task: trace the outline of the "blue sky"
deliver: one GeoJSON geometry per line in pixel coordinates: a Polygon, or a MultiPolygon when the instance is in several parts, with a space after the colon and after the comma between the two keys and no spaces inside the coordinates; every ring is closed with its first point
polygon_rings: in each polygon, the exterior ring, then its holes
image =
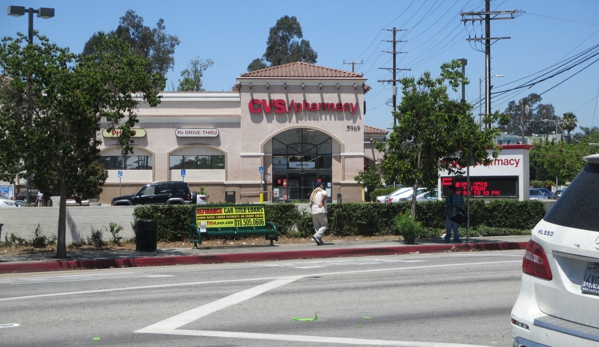
{"type": "MultiPolygon", "coordinates": [[[[10,5],[55,8],[55,17],[50,19],[34,18],[34,28],[60,46],[68,47],[75,52],[81,52],[86,41],[97,31],[110,31],[116,29],[120,18],[130,8],[143,18],[145,25],[153,27],[160,18],[164,19],[167,33],[177,36],[181,42],[175,53],[175,67],[168,75],[168,91],[178,84],[180,73],[195,56],[216,62],[205,74],[204,86],[207,91],[230,91],[238,76],[247,71],[247,65],[265,52],[269,29],[284,15],[296,16],[302,27],[304,37],[318,54],[318,65],[351,71],[351,62],[356,62],[355,71],[363,73],[372,89],[365,97],[367,102],[366,124],[384,129],[392,126],[391,107],[387,103],[392,97],[391,84],[377,81],[391,79],[390,71],[384,69],[392,66],[391,44],[391,28],[408,29],[398,33],[398,50],[407,53],[398,55],[398,67],[411,70],[399,72],[397,77],[418,76],[427,70],[438,76],[440,64],[452,59],[467,58],[466,73],[471,82],[466,89],[466,99],[476,105],[474,113],[478,114],[479,86],[484,78],[484,55],[465,39],[485,33],[480,24],[462,24],[460,11],[480,11],[484,9],[484,0],[372,0],[283,1],[265,0],[252,1],[230,0],[209,1],[173,0],[168,2],[143,0],[68,1],[64,0],[0,0],[3,10],[10,5]]],[[[504,75],[491,79],[495,91],[516,87],[564,60],[599,44],[599,0],[530,0],[526,1],[493,0],[491,10],[518,10],[519,14],[510,20],[494,20],[491,24],[491,37],[511,37],[492,44],[492,74],[504,75]]],[[[579,126],[599,126],[599,64],[597,55],[565,72],[531,87],[492,97],[492,110],[504,110],[510,100],[518,101],[532,92],[542,94],[542,103],[552,104],[558,117],[569,111],[577,116],[579,126]]],[[[15,36],[18,31],[27,33],[27,16],[15,17],[4,15],[0,20],[0,37],[15,36]]]]}

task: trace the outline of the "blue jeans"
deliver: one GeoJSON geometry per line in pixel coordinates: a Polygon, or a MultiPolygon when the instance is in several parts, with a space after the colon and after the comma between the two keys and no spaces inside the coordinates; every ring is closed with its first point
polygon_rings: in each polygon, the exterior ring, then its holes
{"type": "Polygon", "coordinates": [[[451,230],[453,229],[454,234],[453,241],[458,242],[459,240],[459,234],[458,230],[459,228],[459,224],[450,220],[449,216],[446,215],[446,233],[445,238],[444,238],[446,242],[449,242],[451,238],[451,230]]]}

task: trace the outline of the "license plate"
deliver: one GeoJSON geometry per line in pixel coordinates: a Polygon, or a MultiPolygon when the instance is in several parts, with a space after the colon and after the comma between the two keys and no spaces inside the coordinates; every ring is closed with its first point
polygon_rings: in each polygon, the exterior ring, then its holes
{"type": "Polygon", "coordinates": [[[599,264],[587,264],[586,268],[585,273],[581,287],[582,293],[588,294],[599,295],[599,264]]]}

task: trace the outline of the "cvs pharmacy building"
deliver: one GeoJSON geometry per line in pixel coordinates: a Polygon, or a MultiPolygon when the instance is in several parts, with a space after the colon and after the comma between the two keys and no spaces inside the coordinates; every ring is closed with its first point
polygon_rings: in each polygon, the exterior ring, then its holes
{"type": "Polygon", "coordinates": [[[298,62],[242,74],[230,92],[163,92],[161,104],[153,108],[142,102],[138,110],[139,121],[136,131],[133,154],[123,157],[116,145],[117,134],[104,130],[100,161],[108,168],[109,176],[100,199],[102,203],[109,203],[114,196],[133,193],[143,185],[153,181],[184,180],[195,192],[203,187],[209,196],[209,202],[222,202],[233,199],[237,202],[257,202],[261,192],[265,192],[266,200],[275,202],[307,201],[316,181],[322,181],[332,201],[342,200],[350,202],[363,201],[362,187],[353,179],[364,166],[383,157],[373,148],[372,140],[384,141],[386,131],[364,125],[365,108],[364,95],[370,88],[365,84],[366,79],[360,74],[298,62]]]}

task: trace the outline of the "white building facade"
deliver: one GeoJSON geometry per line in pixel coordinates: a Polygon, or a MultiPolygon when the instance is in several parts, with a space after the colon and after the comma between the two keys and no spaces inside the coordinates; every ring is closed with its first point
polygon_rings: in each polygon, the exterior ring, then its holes
{"type": "Polygon", "coordinates": [[[386,131],[366,126],[364,95],[370,88],[365,84],[366,79],[360,74],[298,62],[241,74],[231,92],[163,92],[161,104],[153,108],[144,103],[140,103],[137,114],[139,119],[133,145],[134,153],[123,158],[117,146],[116,134],[102,130],[101,161],[110,172],[99,201],[109,204],[114,196],[133,193],[147,182],[184,180],[194,192],[203,189],[209,196],[209,202],[224,202],[232,198],[237,202],[254,202],[259,200],[260,193],[264,191],[266,202],[307,201],[316,181],[323,182],[331,199],[352,202],[363,201],[362,187],[353,179],[366,165],[382,158],[382,154],[375,150],[371,140],[384,141],[386,131]]]}

